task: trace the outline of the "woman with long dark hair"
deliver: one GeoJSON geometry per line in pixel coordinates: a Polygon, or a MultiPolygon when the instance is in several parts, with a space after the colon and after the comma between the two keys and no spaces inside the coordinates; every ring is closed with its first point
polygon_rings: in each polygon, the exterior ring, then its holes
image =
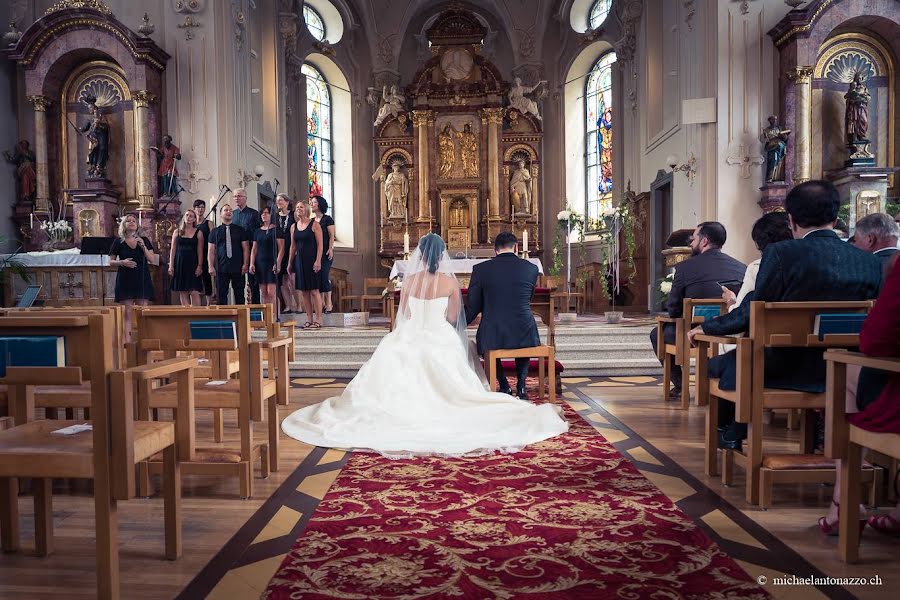
{"type": "Polygon", "coordinates": [[[276,275],[284,250],[284,243],[283,239],[278,238],[275,226],[271,222],[271,208],[265,205],[260,212],[262,226],[252,234],[252,246],[249,271],[256,276],[256,280],[260,287],[261,298],[263,303],[275,305],[276,301],[276,275]]]}
{"type": "Polygon", "coordinates": [[[333,311],[332,296],[332,288],[330,278],[330,272],[333,261],[335,234],[335,223],[332,217],[326,214],[329,206],[327,202],[322,196],[317,195],[310,198],[310,205],[313,213],[322,230],[323,238],[323,249],[320,292],[322,293],[324,306],[324,313],[328,314],[333,311]]]}

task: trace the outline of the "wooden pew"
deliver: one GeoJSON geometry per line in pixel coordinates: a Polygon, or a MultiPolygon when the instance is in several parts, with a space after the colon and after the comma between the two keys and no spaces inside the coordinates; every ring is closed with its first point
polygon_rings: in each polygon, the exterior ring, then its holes
{"type": "Polygon", "coordinates": [[[748,424],[748,435],[743,452],[723,450],[722,482],[731,485],[735,463],[746,471],[746,501],[752,504],[770,503],[771,485],[776,481],[789,482],[834,481],[834,469],[821,469],[821,456],[813,456],[815,410],[825,408],[825,394],[770,388],[764,386],[766,348],[827,348],[854,347],[858,345],[858,334],[828,334],[821,340],[814,333],[814,324],[818,315],[825,313],[867,313],[873,304],[872,300],[855,302],[753,302],[751,306],[749,336],[740,338],[702,335],[697,335],[698,351],[697,374],[698,394],[707,405],[705,443],[705,471],[708,476],[718,475],[717,423],[719,398],[736,404],[736,421],[748,424]],[[808,455],[799,460],[793,455],[763,453],[763,413],[764,409],[804,409],[805,415],[801,430],[800,455],[808,455]],[[708,379],[708,358],[712,344],[736,344],[737,377],[736,390],[730,391],[719,389],[719,379],[708,379]],[[779,472],[762,476],[762,469],[779,472]]]}
{"type": "MultiPolygon", "coordinates": [[[[112,313],[98,313],[82,316],[46,315],[40,320],[28,317],[0,317],[0,336],[21,335],[62,336],[65,340],[65,366],[47,367],[8,367],[3,381],[9,388],[14,408],[14,427],[0,431],[0,545],[5,553],[19,550],[18,507],[18,478],[32,478],[34,487],[36,547],[37,555],[44,556],[53,551],[52,478],[81,478],[93,480],[97,555],[97,597],[105,599],[119,599],[119,579],[117,525],[117,501],[135,497],[135,464],[160,451],[164,456],[165,471],[164,492],[165,556],[171,561],[181,556],[180,478],[175,446],[178,433],[172,423],[136,422],[133,417],[133,378],[142,376],[138,370],[114,370],[114,348],[109,343],[115,326],[112,313]],[[65,436],[51,432],[85,421],[34,420],[34,385],[78,385],[89,382],[91,397],[92,431],[65,436]]],[[[189,406],[192,390],[188,383],[196,360],[180,359],[156,365],[157,374],[178,377],[182,405],[189,406]]]]}
{"type": "MultiPolygon", "coordinates": [[[[663,366],[663,398],[664,402],[670,401],[671,368],[668,356],[674,356],[675,364],[682,367],[681,399],[681,408],[687,410],[690,404],[690,374],[691,358],[697,358],[698,348],[692,348],[687,335],[693,327],[705,321],[703,311],[711,309],[718,309],[718,315],[724,314],[727,309],[724,301],[720,299],[706,299],[684,298],[682,317],[677,318],[657,316],[657,355],[663,366]],[[664,342],[663,324],[675,324],[675,344],[669,344],[664,342]]],[[[695,401],[697,406],[702,406],[704,401],[698,392],[699,377],[695,377],[695,401]]],[[[708,352],[716,353],[718,349],[712,346],[708,352]]]]}
{"type": "MultiPolygon", "coordinates": [[[[240,376],[219,385],[203,380],[197,380],[194,387],[196,408],[237,410],[241,442],[239,449],[212,447],[192,449],[190,458],[183,458],[182,469],[184,473],[207,473],[239,476],[241,498],[252,496],[252,464],[260,458],[262,476],[267,477],[270,470],[277,470],[279,435],[278,403],[284,404],[287,393],[287,377],[277,379],[275,371],[287,368],[287,337],[272,341],[250,342],[250,311],[247,307],[234,306],[215,310],[183,308],[139,312],[141,338],[138,344],[138,360],[147,364],[150,351],[161,350],[168,357],[185,350],[226,353],[235,350],[239,353],[240,376]],[[191,339],[191,321],[229,321],[235,324],[237,339],[191,339]],[[267,419],[269,443],[255,443],[253,439],[253,422],[262,420],[267,419]],[[267,377],[263,376],[262,354],[264,350],[274,351],[277,357],[267,377]]],[[[149,385],[142,386],[138,400],[140,418],[149,418],[152,408],[174,408],[176,404],[173,385],[167,384],[154,388],[149,385]]],[[[141,484],[147,483],[146,472],[142,472],[141,484]]]]}
{"type": "Polygon", "coordinates": [[[860,530],[857,525],[858,514],[857,509],[861,501],[861,484],[863,480],[861,465],[862,448],[867,448],[900,460],[900,434],[871,432],[851,424],[847,421],[845,396],[847,375],[846,370],[847,365],[855,365],[900,374],[900,359],[867,357],[863,354],[830,349],[824,356],[827,363],[825,455],[833,459],[842,459],[840,487],[839,528],[838,552],[841,560],[847,563],[856,563],[859,559],[860,530]]]}

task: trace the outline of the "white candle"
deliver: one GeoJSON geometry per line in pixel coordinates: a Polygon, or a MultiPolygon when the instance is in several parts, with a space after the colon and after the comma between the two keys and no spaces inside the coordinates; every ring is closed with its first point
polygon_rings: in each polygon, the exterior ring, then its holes
{"type": "Polygon", "coordinates": [[[410,243],[409,233],[405,231],[404,236],[404,254],[408,254],[409,253],[410,243]]]}
{"type": "Polygon", "coordinates": [[[526,229],[524,230],[523,231],[523,251],[527,252],[528,250],[528,230],[526,229]]]}
{"type": "Polygon", "coordinates": [[[30,216],[30,228],[33,229],[34,227],[34,213],[31,213],[30,216]]]}

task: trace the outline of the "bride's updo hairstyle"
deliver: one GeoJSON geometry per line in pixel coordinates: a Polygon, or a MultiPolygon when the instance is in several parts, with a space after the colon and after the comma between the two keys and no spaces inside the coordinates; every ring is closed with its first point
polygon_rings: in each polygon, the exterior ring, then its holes
{"type": "Polygon", "coordinates": [[[437,271],[440,261],[445,250],[445,243],[441,237],[433,233],[429,233],[422,237],[419,242],[418,247],[421,253],[423,262],[427,265],[427,269],[429,273],[433,274],[437,271]]]}

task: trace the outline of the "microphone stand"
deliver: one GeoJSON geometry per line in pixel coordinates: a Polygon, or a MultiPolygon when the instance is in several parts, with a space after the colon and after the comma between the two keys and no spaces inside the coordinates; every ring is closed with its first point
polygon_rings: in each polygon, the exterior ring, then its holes
{"type": "Polygon", "coordinates": [[[211,214],[214,214],[216,208],[227,193],[233,191],[225,184],[220,184],[220,194],[217,200],[212,206],[201,222],[205,222],[211,214]]]}

